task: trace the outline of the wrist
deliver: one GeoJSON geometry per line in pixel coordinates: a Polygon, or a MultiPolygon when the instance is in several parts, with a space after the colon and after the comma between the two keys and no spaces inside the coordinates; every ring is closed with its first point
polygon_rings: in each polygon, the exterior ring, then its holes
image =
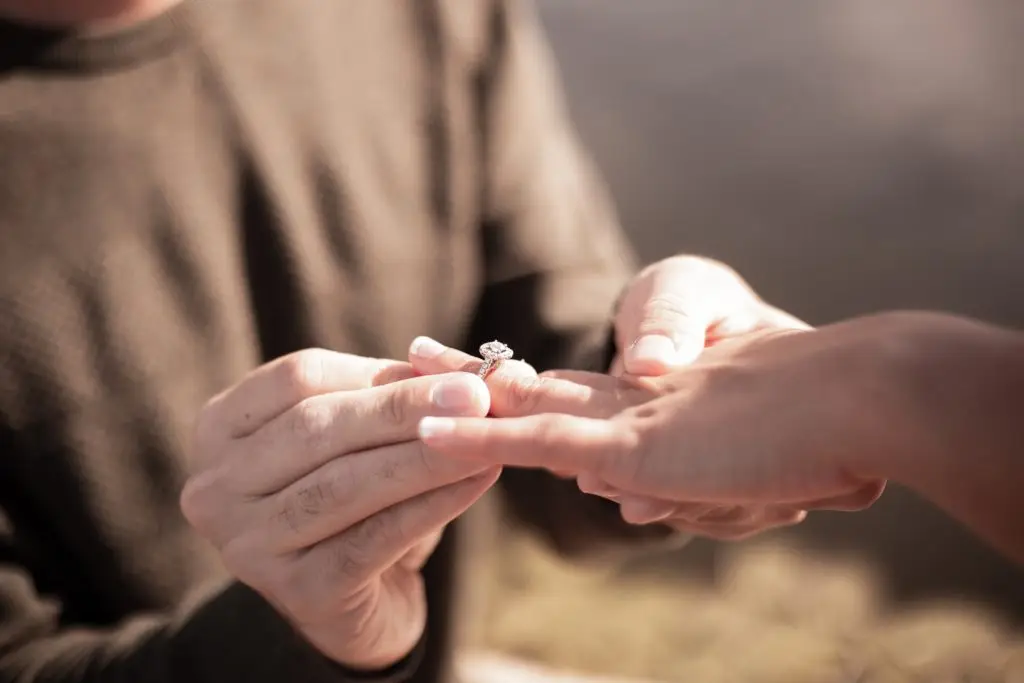
{"type": "Polygon", "coordinates": [[[966,457],[974,460],[983,450],[1001,447],[996,441],[1008,431],[995,423],[1002,416],[1013,425],[1012,405],[1019,405],[1012,389],[1024,382],[1024,347],[1018,334],[968,319],[946,314],[910,312],[883,314],[864,319],[870,332],[864,336],[858,352],[870,357],[872,370],[860,379],[872,388],[865,397],[872,412],[879,416],[883,441],[864,451],[857,473],[868,477],[892,480],[924,493],[955,481],[966,457]]]}

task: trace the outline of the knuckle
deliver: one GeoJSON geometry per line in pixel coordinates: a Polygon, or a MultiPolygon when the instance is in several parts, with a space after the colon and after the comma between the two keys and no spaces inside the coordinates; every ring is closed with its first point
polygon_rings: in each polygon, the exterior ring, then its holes
{"type": "Polygon", "coordinates": [[[349,542],[341,544],[338,552],[332,558],[332,563],[330,569],[332,576],[341,581],[356,582],[363,580],[372,573],[370,557],[356,548],[349,542]]]}
{"type": "Polygon", "coordinates": [[[385,455],[378,460],[377,468],[374,473],[374,477],[383,482],[401,483],[405,478],[403,474],[404,467],[403,462],[400,456],[385,455]]]}
{"type": "Polygon", "coordinates": [[[311,399],[306,399],[293,408],[290,412],[288,429],[291,435],[299,444],[307,449],[318,450],[328,437],[329,431],[335,417],[334,412],[328,403],[311,399]]]}
{"type": "Polygon", "coordinates": [[[379,367],[373,375],[370,384],[371,387],[381,387],[401,381],[415,378],[417,375],[415,371],[409,363],[391,362],[381,362],[379,367]]]}
{"type": "Polygon", "coordinates": [[[643,311],[642,333],[661,331],[659,327],[667,323],[674,323],[689,319],[691,315],[682,296],[678,296],[670,293],[663,293],[644,302],[643,311]]]}
{"type": "Polygon", "coordinates": [[[296,506],[287,502],[281,506],[279,511],[274,517],[274,521],[278,522],[280,526],[284,527],[288,533],[294,535],[299,533],[303,525],[299,510],[296,506]]]}
{"type": "MultiPolygon", "coordinates": [[[[429,486],[443,486],[467,476],[473,475],[481,469],[479,465],[471,461],[462,461],[440,457],[425,444],[418,440],[406,445],[411,450],[403,470],[408,471],[410,479],[422,482],[429,486]]],[[[394,524],[400,525],[402,518],[395,512],[394,524]]]]}
{"type": "Polygon", "coordinates": [[[564,442],[564,438],[562,428],[563,420],[562,416],[553,414],[540,420],[536,423],[534,433],[536,438],[536,442],[542,445],[545,450],[554,450],[560,448],[564,442]]]}
{"type": "Polygon", "coordinates": [[[553,380],[549,377],[539,376],[515,376],[508,379],[505,388],[505,397],[506,407],[512,414],[527,414],[535,412],[540,403],[543,388],[553,380]]]}
{"type": "Polygon", "coordinates": [[[395,515],[388,510],[371,516],[355,527],[352,536],[352,547],[357,550],[360,555],[368,557],[372,556],[374,548],[387,541],[392,535],[392,525],[395,515]]]}
{"type": "Polygon", "coordinates": [[[418,467],[427,480],[431,479],[438,474],[438,465],[436,457],[426,444],[419,440],[411,443],[411,445],[415,450],[415,459],[418,467]]]}
{"type": "Polygon", "coordinates": [[[402,390],[395,390],[393,391],[387,391],[382,394],[376,407],[377,414],[390,425],[405,425],[410,415],[410,407],[407,392],[402,390]]]}
{"type": "Polygon", "coordinates": [[[347,533],[339,545],[338,551],[332,557],[333,573],[343,579],[358,581],[379,569],[376,549],[387,540],[389,534],[388,513],[379,513],[366,519],[347,533]]]}
{"type": "Polygon", "coordinates": [[[529,392],[533,400],[537,402],[546,399],[557,401],[567,400],[576,401],[583,401],[593,394],[593,390],[587,386],[576,381],[571,378],[567,379],[564,372],[549,370],[533,376],[523,378],[529,385],[529,392]]]}
{"type": "Polygon", "coordinates": [[[286,497],[279,514],[280,519],[291,532],[296,533],[300,531],[307,521],[318,517],[339,504],[342,497],[337,489],[336,481],[331,478],[322,478],[298,487],[296,491],[286,497]]]}
{"type": "Polygon", "coordinates": [[[465,372],[476,374],[481,368],[485,362],[477,358],[470,358],[469,360],[461,361],[454,369],[454,371],[465,372]]]}
{"type": "Polygon", "coordinates": [[[513,378],[536,379],[538,374],[535,368],[527,362],[517,359],[509,359],[501,361],[496,374],[507,381],[513,378]]]}
{"type": "Polygon", "coordinates": [[[330,352],[324,349],[313,348],[296,352],[287,357],[281,367],[284,394],[296,402],[316,395],[322,391],[326,380],[328,356],[330,352]]]}

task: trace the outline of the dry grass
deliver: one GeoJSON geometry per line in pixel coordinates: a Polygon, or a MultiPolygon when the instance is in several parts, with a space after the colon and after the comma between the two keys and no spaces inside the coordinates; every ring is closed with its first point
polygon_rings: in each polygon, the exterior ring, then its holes
{"type": "Polygon", "coordinates": [[[934,605],[911,612],[885,614],[870,571],[852,563],[819,560],[778,547],[740,546],[728,563],[722,589],[713,591],[674,577],[624,578],[570,567],[554,559],[528,539],[515,538],[500,551],[498,593],[475,644],[563,669],[589,673],[705,683],[902,683],[1024,682],[1024,634],[1014,633],[985,611],[962,605],[934,605]]]}

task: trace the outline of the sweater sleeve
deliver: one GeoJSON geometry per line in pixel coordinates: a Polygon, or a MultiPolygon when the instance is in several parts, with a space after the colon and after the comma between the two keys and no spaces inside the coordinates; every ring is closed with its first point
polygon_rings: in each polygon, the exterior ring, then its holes
{"type": "MultiPolygon", "coordinates": [[[[472,326],[472,346],[495,338],[509,344],[519,357],[540,370],[563,367],[607,372],[614,354],[613,309],[636,267],[636,258],[617,218],[609,193],[577,138],[561,93],[557,71],[530,0],[495,0],[491,24],[491,52],[482,75],[482,119],[484,126],[486,185],[484,240],[486,286],[472,326]]],[[[632,526],[623,522],[617,504],[581,493],[573,481],[562,480],[542,471],[507,469],[500,483],[513,516],[540,532],[558,551],[571,555],[605,555],[603,551],[683,543],[687,538],[662,525],[632,526]]]]}
{"type": "Polygon", "coordinates": [[[579,142],[561,93],[558,75],[539,22],[529,0],[495,0],[490,23],[490,50],[480,73],[480,103],[485,177],[483,211],[484,290],[476,311],[469,341],[475,344],[496,338],[511,345],[518,357],[541,369],[557,367],[599,367],[606,347],[614,303],[636,268],[634,252],[619,224],[610,196],[596,169],[579,142]]]}
{"type": "Polygon", "coordinates": [[[38,593],[29,571],[20,561],[19,535],[0,510],[0,680],[15,683],[245,683],[296,681],[307,683],[401,683],[413,674],[423,653],[423,642],[404,660],[385,671],[367,673],[345,670],[309,646],[265,600],[242,583],[230,583],[192,607],[165,613],[140,613],[117,625],[100,628],[62,622],[62,606],[56,599],[38,593]]]}

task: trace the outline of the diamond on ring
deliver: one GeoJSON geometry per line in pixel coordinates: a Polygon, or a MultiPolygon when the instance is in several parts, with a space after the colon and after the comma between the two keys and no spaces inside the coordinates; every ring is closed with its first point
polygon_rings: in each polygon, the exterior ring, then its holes
{"type": "Polygon", "coordinates": [[[484,378],[503,360],[508,360],[513,358],[514,353],[511,347],[496,340],[483,344],[480,348],[480,353],[484,360],[483,364],[477,373],[479,377],[484,378]]]}

